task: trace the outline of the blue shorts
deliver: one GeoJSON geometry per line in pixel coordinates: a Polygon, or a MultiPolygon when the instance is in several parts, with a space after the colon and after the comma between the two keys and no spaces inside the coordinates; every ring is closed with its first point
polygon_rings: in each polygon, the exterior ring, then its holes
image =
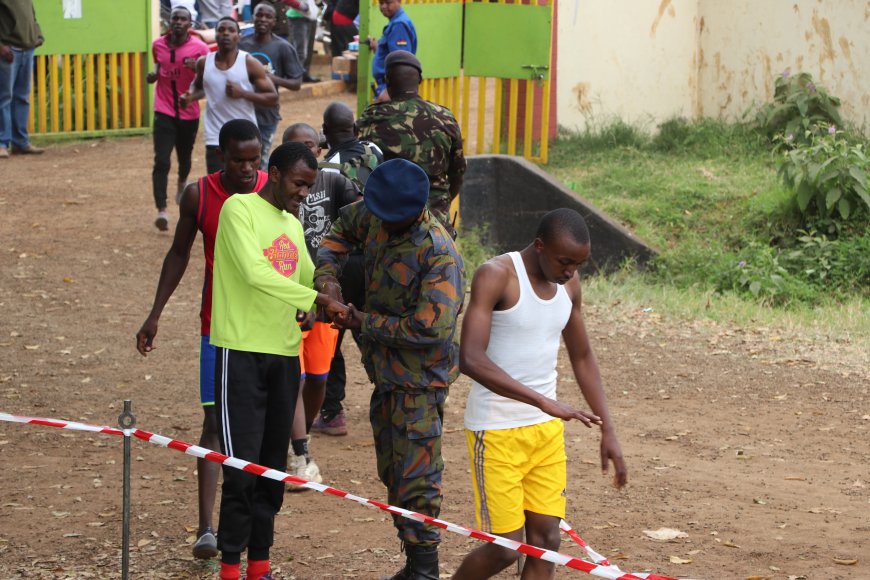
{"type": "Polygon", "coordinates": [[[206,406],[215,405],[215,375],[216,347],[210,344],[209,336],[201,336],[200,361],[200,387],[201,405],[206,406]]]}

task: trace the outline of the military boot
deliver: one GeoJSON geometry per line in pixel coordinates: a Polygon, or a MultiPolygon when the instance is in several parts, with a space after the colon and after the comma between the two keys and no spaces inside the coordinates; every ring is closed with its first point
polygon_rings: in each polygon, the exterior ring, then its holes
{"type": "Polygon", "coordinates": [[[393,576],[381,578],[383,580],[439,580],[439,574],[438,551],[438,546],[424,546],[406,545],[405,550],[407,559],[404,567],[393,576]]]}

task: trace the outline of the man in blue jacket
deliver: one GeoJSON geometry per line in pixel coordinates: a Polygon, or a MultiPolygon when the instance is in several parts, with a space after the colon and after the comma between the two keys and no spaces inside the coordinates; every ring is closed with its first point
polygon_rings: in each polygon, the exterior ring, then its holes
{"type": "Polygon", "coordinates": [[[386,58],[391,52],[402,50],[415,54],[417,47],[417,37],[414,25],[410,18],[401,6],[401,0],[379,0],[379,7],[382,14],[389,19],[389,23],[384,28],[381,38],[377,41],[373,38],[368,39],[369,46],[374,53],[372,64],[373,77],[376,84],[375,93],[375,102],[381,102],[389,100],[389,95],[386,90],[386,58]]]}

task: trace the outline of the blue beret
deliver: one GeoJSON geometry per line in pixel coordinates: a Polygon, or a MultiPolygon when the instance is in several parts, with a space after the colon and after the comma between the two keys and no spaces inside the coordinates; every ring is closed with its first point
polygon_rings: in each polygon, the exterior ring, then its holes
{"type": "Polygon", "coordinates": [[[385,162],[376,167],[367,179],[364,189],[364,201],[370,212],[383,221],[398,222],[419,214],[427,204],[430,184],[428,176],[422,168],[406,159],[396,158],[385,162]]]}

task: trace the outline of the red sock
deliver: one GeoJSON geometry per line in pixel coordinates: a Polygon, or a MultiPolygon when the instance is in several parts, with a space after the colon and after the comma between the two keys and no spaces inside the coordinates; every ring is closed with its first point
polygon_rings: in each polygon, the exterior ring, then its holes
{"type": "Polygon", "coordinates": [[[246,576],[246,580],[258,580],[270,572],[270,560],[248,560],[246,576]]]}
{"type": "Polygon", "coordinates": [[[229,564],[222,562],[220,564],[220,571],[219,576],[220,580],[240,580],[241,576],[240,565],[239,563],[229,564]]]}

